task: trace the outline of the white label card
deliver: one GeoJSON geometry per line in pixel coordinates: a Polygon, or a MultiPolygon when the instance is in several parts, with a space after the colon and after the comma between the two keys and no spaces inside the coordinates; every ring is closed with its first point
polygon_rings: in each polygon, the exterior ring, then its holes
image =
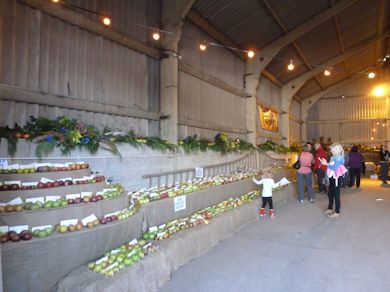
{"type": "Polygon", "coordinates": [[[116,211],[118,212],[111,213],[104,215],[104,219],[105,218],[115,215],[115,216],[120,213],[120,211],[116,211]]]}
{"type": "Polygon", "coordinates": [[[47,178],[42,177],[40,180],[40,182],[44,183],[53,182],[55,181],[47,178]]]}
{"type": "Polygon", "coordinates": [[[1,232],[5,233],[9,231],[9,227],[7,226],[0,226],[0,232],[1,232]]]}
{"type": "Polygon", "coordinates": [[[8,160],[4,159],[0,159],[0,168],[6,168],[8,165],[8,160]]]}
{"type": "Polygon", "coordinates": [[[57,180],[60,181],[64,181],[64,182],[68,180],[71,181],[72,181],[72,178],[70,177],[66,177],[68,178],[62,178],[57,180]]]}
{"type": "Polygon", "coordinates": [[[70,225],[76,225],[78,223],[78,219],[71,219],[67,220],[61,220],[60,223],[61,226],[65,226],[68,227],[70,225]]]}
{"type": "Polygon", "coordinates": [[[130,257],[136,253],[136,250],[134,250],[128,254],[127,257],[130,257]]]}
{"type": "Polygon", "coordinates": [[[19,197],[16,198],[8,202],[7,205],[18,205],[23,204],[23,200],[19,197]]]}
{"type": "Polygon", "coordinates": [[[201,167],[195,167],[195,177],[198,178],[203,178],[204,174],[204,169],[201,167]]]}
{"type": "Polygon", "coordinates": [[[21,181],[4,181],[4,184],[7,185],[17,184],[17,185],[21,186],[21,181]]]}
{"type": "Polygon", "coordinates": [[[53,228],[52,225],[42,225],[44,226],[40,226],[34,227],[32,228],[32,232],[34,232],[36,230],[43,230],[47,228],[53,228]]]}
{"type": "Polygon", "coordinates": [[[112,254],[114,255],[122,251],[119,249],[114,249],[116,250],[112,250],[111,253],[112,254]]]}
{"type": "Polygon", "coordinates": [[[186,208],[186,196],[179,196],[174,198],[174,211],[177,212],[181,210],[187,209],[186,208]]]}
{"type": "Polygon", "coordinates": [[[39,202],[44,203],[45,203],[45,198],[43,197],[36,197],[34,198],[28,198],[26,199],[26,203],[30,202],[33,203],[39,202]]]}
{"type": "Polygon", "coordinates": [[[134,245],[138,243],[137,239],[134,239],[128,243],[131,245],[134,245]]]}
{"type": "Polygon", "coordinates": [[[14,232],[19,233],[25,230],[28,230],[29,228],[29,226],[27,225],[21,225],[17,226],[11,226],[9,227],[9,231],[16,231],[14,232]]]}
{"type": "Polygon", "coordinates": [[[152,246],[152,243],[150,242],[144,246],[143,249],[147,249],[148,247],[152,246]]]}
{"type": "Polygon", "coordinates": [[[46,196],[45,199],[46,202],[52,201],[56,201],[61,199],[61,196],[46,196]]]}
{"type": "Polygon", "coordinates": [[[67,201],[69,199],[73,199],[80,198],[81,195],[79,194],[70,194],[66,195],[66,197],[67,201]]]}
{"type": "Polygon", "coordinates": [[[164,224],[163,224],[159,226],[158,229],[164,229],[166,225],[164,224]]]}
{"type": "Polygon", "coordinates": [[[92,214],[87,217],[81,220],[81,221],[83,225],[87,225],[90,222],[92,222],[98,219],[97,218],[95,215],[96,214],[92,214]]]}
{"type": "Polygon", "coordinates": [[[81,192],[81,198],[84,198],[86,196],[92,196],[93,193],[91,192],[81,192]]]}
{"type": "Polygon", "coordinates": [[[38,184],[38,182],[22,182],[22,184],[20,185],[25,186],[35,186],[35,188],[38,184]]]}
{"type": "Polygon", "coordinates": [[[115,191],[117,191],[117,189],[115,188],[106,188],[108,189],[103,189],[103,193],[115,191]]]}
{"type": "Polygon", "coordinates": [[[106,256],[96,261],[96,264],[99,264],[108,260],[108,256],[106,256]]]}
{"type": "Polygon", "coordinates": [[[154,226],[149,228],[149,232],[154,232],[158,230],[157,226],[154,226]]]}

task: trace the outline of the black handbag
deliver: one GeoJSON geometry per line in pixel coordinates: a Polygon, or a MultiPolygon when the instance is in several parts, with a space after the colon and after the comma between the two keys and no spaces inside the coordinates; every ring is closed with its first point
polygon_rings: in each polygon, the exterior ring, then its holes
{"type": "Polygon", "coordinates": [[[291,166],[295,169],[299,169],[301,166],[300,157],[299,155],[298,160],[291,166]]]}

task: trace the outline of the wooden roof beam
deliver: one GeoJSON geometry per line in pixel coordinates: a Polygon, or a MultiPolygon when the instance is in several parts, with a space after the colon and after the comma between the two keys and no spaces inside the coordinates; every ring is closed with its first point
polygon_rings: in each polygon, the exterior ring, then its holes
{"type": "MultiPolygon", "coordinates": [[[[385,12],[385,0],[378,0],[378,4],[377,23],[377,33],[378,35],[382,33],[383,31],[384,20],[385,12]]],[[[379,59],[383,58],[385,50],[384,45],[382,41],[378,41],[376,45],[376,58],[375,62],[378,62],[379,59]]]]}
{"type": "MultiPolygon", "coordinates": [[[[228,37],[213,26],[209,21],[204,18],[198,13],[192,9],[186,15],[187,19],[191,21],[194,24],[205,32],[221,44],[228,47],[243,49],[237,44],[228,37]]],[[[267,70],[264,70],[262,73],[263,76],[268,79],[280,88],[283,84],[271,73],[267,70]]],[[[242,60],[247,61],[246,56],[245,58],[243,52],[232,50],[230,51],[237,56],[242,60]]]]}
{"type": "MultiPolygon", "coordinates": [[[[283,22],[278,14],[272,6],[267,0],[262,0],[264,4],[265,4],[269,11],[282,29],[288,35],[289,31],[283,22]]],[[[304,62],[307,67],[312,71],[312,67],[304,55],[302,51],[298,45],[294,40],[292,44],[300,57],[304,62]]],[[[321,82],[317,76],[313,77],[323,91],[324,87],[321,82]]]]}

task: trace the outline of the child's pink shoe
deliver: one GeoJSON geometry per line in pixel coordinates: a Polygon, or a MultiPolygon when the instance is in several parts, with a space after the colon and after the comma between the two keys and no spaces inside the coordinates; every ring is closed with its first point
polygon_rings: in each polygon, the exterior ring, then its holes
{"type": "Polygon", "coordinates": [[[259,211],[259,215],[262,217],[266,216],[265,215],[265,208],[261,208],[259,211]]]}
{"type": "Polygon", "coordinates": [[[276,217],[274,213],[273,209],[270,209],[270,210],[269,214],[271,219],[274,219],[276,217]]]}

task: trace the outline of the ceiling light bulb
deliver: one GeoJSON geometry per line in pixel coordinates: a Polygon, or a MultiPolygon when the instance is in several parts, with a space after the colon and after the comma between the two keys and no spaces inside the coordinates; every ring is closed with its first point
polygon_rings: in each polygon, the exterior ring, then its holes
{"type": "Polygon", "coordinates": [[[376,122],[376,125],[379,125],[379,122],[376,122]]]}
{"type": "Polygon", "coordinates": [[[104,17],[103,20],[103,24],[107,26],[111,25],[111,19],[108,17],[104,17]]]}
{"type": "Polygon", "coordinates": [[[377,87],[375,87],[373,91],[373,95],[377,97],[380,97],[384,95],[385,91],[383,87],[379,86],[377,87]]]}
{"type": "Polygon", "coordinates": [[[207,43],[206,42],[202,42],[199,46],[200,50],[202,51],[206,51],[207,47],[207,43]]]}
{"type": "Polygon", "coordinates": [[[345,97],[345,95],[341,95],[341,99],[344,99],[345,97]]]}
{"type": "Polygon", "coordinates": [[[52,2],[57,3],[60,1],[58,0],[52,0],[52,2]]]}
{"type": "Polygon", "coordinates": [[[387,125],[384,123],[383,122],[382,127],[385,127],[387,125]]]}
{"type": "Polygon", "coordinates": [[[374,140],[374,137],[371,137],[371,140],[374,140]]]}
{"type": "Polygon", "coordinates": [[[295,67],[292,60],[290,60],[290,62],[288,66],[287,67],[288,70],[290,71],[294,70],[295,67]]]}
{"type": "Polygon", "coordinates": [[[326,76],[330,76],[331,75],[331,71],[328,69],[327,68],[324,72],[325,77],[326,76]]]}
{"type": "Polygon", "coordinates": [[[376,74],[374,72],[370,72],[368,75],[368,78],[372,79],[375,78],[376,74]]]}
{"type": "Polygon", "coordinates": [[[253,58],[255,55],[254,51],[250,50],[248,52],[247,50],[247,55],[249,58],[253,58]]]}
{"type": "Polygon", "coordinates": [[[375,128],[371,131],[376,132],[376,129],[375,128]]]}
{"type": "Polygon", "coordinates": [[[156,39],[156,41],[160,39],[160,37],[159,30],[156,30],[153,34],[152,36],[155,41],[156,39]]]}

